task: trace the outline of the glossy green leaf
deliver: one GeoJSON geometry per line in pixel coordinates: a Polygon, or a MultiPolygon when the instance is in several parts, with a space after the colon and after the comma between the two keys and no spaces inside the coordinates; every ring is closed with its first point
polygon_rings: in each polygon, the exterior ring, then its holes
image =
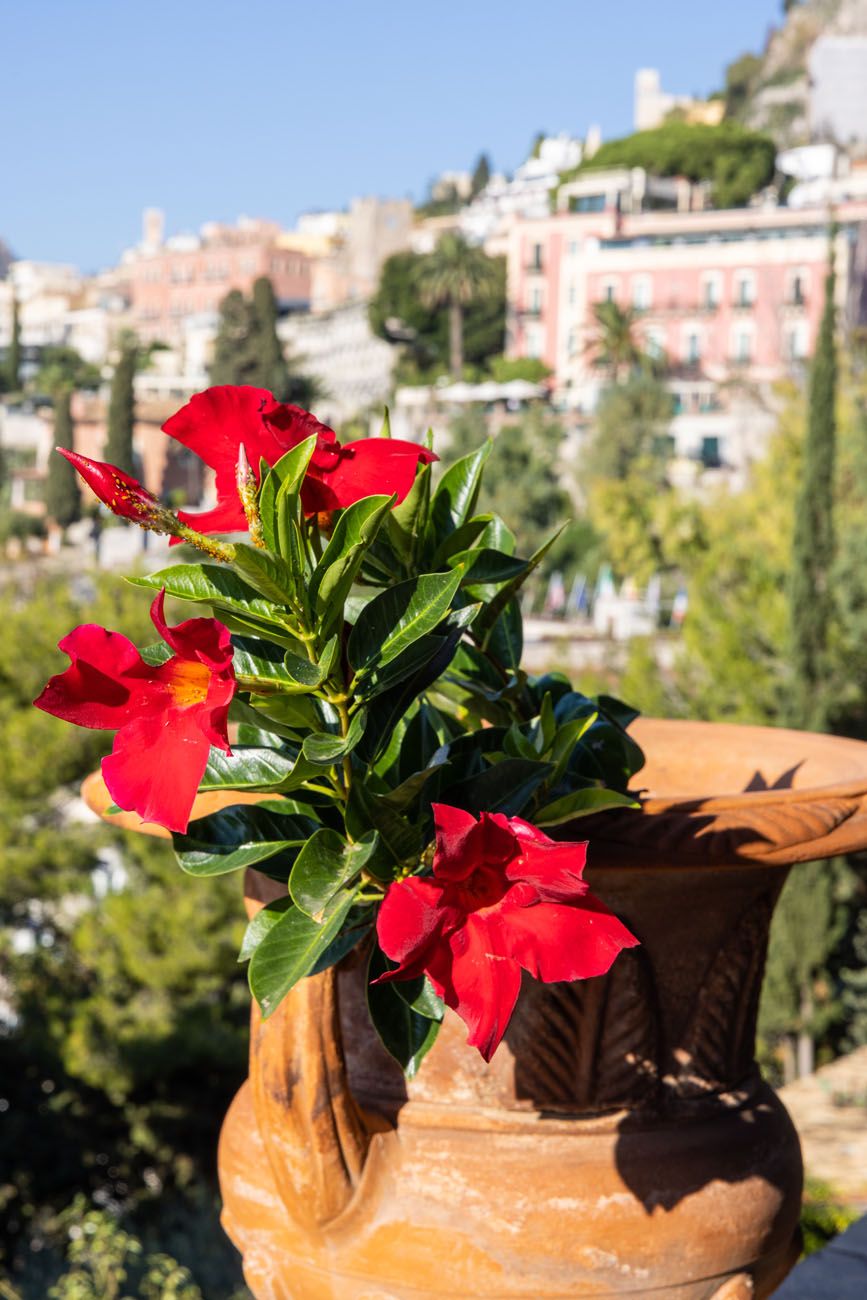
{"type": "Polygon", "coordinates": [[[465,809],[477,815],[483,811],[504,813],[508,816],[515,816],[521,813],[534,793],[551,772],[551,764],[526,759],[508,757],[457,785],[447,787],[442,793],[443,801],[465,809]]]}
{"type": "Polygon", "coordinates": [[[464,523],[473,515],[479,493],[484,465],[490,453],[492,444],[489,438],[482,447],[457,461],[443,474],[431,503],[431,523],[437,543],[464,523]]]}
{"type": "Polygon", "coordinates": [[[224,789],[237,790],[264,790],[272,788],[289,789],[294,782],[303,780],[315,770],[308,762],[276,750],[236,746],[230,756],[212,748],[207,766],[199,787],[201,791],[224,789]]]}
{"type": "Polygon", "coordinates": [[[503,585],[492,600],[482,608],[476,626],[477,632],[483,636],[487,635],[511,600],[515,597],[522,586],[540,564],[563,530],[565,523],[530,557],[523,572],[513,578],[503,585]]]}
{"type": "Polygon", "coordinates": [[[247,925],[237,959],[240,964],[249,960],[258,946],[284,913],[293,906],[292,898],[288,894],[259,909],[251,919],[247,925]]]}
{"type": "Polygon", "coordinates": [[[292,599],[296,584],[292,572],[285,560],[269,551],[251,546],[245,543],[236,543],[235,548],[234,566],[241,571],[245,579],[265,598],[277,604],[285,605],[292,599]]]}
{"type": "Polygon", "coordinates": [[[440,1022],[444,1018],[445,1006],[444,1001],[436,993],[427,976],[419,979],[395,981],[391,986],[412,1011],[428,1019],[440,1022]]]}
{"type": "Polygon", "coordinates": [[[285,659],[293,652],[287,652],[280,646],[266,640],[233,636],[233,667],[240,686],[261,693],[276,691],[291,691],[296,689],[296,681],[286,668],[285,659]]]}
{"type": "Polygon", "coordinates": [[[132,585],[153,589],[165,588],[167,595],[193,602],[204,602],[216,610],[226,610],[242,617],[252,615],[266,624],[275,623],[285,627],[285,610],[261,597],[256,591],[228,568],[206,563],[176,565],[146,576],[127,578],[132,585]]]}
{"type": "Polygon", "coordinates": [[[361,710],[353,716],[345,736],[334,733],[315,733],[304,738],[302,749],[303,756],[310,762],[319,765],[330,766],[338,759],[350,754],[358,744],[364,732],[367,716],[365,710],[361,710]]]}
{"type": "Polygon", "coordinates": [[[358,672],[385,666],[421,637],[433,631],[446,614],[461,580],[461,570],[452,572],[421,575],[387,589],[365,607],[353,629],[348,642],[348,656],[350,664],[358,672]]]}
{"type": "Polygon", "coordinates": [[[194,876],[208,876],[224,874],[271,859],[287,850],[302,846],[315,828],[315,823],[308,817],[278,815],[255,805],[235,805],[191,822],[186,833],[173,835],[174,849],[183,870],[194,876]]]}
{"type": "Polygon", "coordinates": [[[490,548],[483,548],[476,550],[471,549],[457,552],[448,561],[451,567],[461,566],[464,570],[462,584],[466,587],[479,585],[496,584],[512,579],[523,574],[528,565],[527,561],[490,548]]]}
{"type": "Polygon", "coordinates": [[[295,690],[305,692],[318,688],[324,680],[326,675],[321,666],[301,656],[288,651],[284,657],[284,667],[289,681],[295,690]]]}
{"type": "Polygon", "coordinates": [[[329,946],[337,937],[355,901],[356,890],[346,889],[335,897],[322,922],[318,923],[295,906],[282,908],[282,914],[260,942],[251,959],[249,970],[250,988],[259,1005],[264,1019],[271,1015],[285,996],[298,981],[310,973],[329,946]]]}
{"type": "Polygon", "coordinates": [[[168,661],[176,653],[164,642],[161,641],[140,649],[139,652],[144,662],[152,666],[158,666],[168,661]]]}
{"type": "Polygon", "coordinates": [[[309,592],[311,604],[321,611],[333,599],[342,604],[357,573],[366,548],[374,539],[395,498],[384,496],[373,496],[361,500],[341,511],[331,537],[312,575],[309,592]]]}
{"type": "Polygon", "coordinates": [[[312,435],[286,453],[264,478],[261,485],[258,503],[265,542],[269,549],[276,552],[279,548],[277,524],[277,497],[282,487],[290,494],[299,490],[316,445],[316,435],[312,435]]]}
{"type": "Polygon", "coordinates": [[[320,921],[333,896],[358,876],[376,847],[376,833],[369,833],[365,842],[351,844],[338,832],[329,828],[321,828],[311,837],[301,850],[294,864],[289,882],[289,890],[296,905],[315,920],[320,921]]]}
{"type": "Polygon", "coordinates": [[[369,970],[368,1007],[373,1025],[385,1048],[402,1067],[409,1078],[415,1075],[424,1057],[433,1045],[439,1029],[439,1021],[421,1014],[410,1006],[392,983],[376,984],[374,980],[387,969],[379,949],[374,947],[369,970]]]}
{"type": "Polygon", "coordinates": [[[574,791],[551,803],[534,813],[534,824],[545,826],[562,823],[611,808],[630,808],[637,809],[641,806],[634,798],[606,788],[596,787],[589,787],[574,791]]]}

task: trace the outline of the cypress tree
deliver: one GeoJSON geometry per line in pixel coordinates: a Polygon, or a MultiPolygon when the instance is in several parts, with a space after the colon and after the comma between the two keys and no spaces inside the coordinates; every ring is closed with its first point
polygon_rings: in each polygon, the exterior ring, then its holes
{"type": "Polygon", "coordinates": [[[19,305],[17,297],[13,295],[12,304],[12,313],[10,343],[7,361],[7,386],[11,392],[17,392],[20,388],[21,350],[19,305]]]}
{"type": "Polygon", "coordinates": [[[291,386],[289,370],[277,332],[278,310],[272,284],[268,277],[260,277],[254,283],[252,293],[253,348],[257,366],[257,385],[270,390],[279,401],[288,400],[291,386]]]}
{"type": "Polygon", "coordinates": [[[825,684],[829,627],[834,613],[830,576],[834,555],[833,497],[836,433],[837,358],[835,340],[834,274],[833,261],[825,282],[825,304],[810,375],[808,414],[800,492],[795,513],[789,598],[790,610],[791,659],[793,679],[789,713],[791,723],[820,731],[826,723],[828,707],[825,684]]]}
{"type": "Polygon", "coordinates": [[[486,187],[490,178],[490,164],[486,153],[481,153],[477,161],[472,175],[471,186],[471,197],[474,198],[486,187]]]}
{"type": "MultiPolygon", "coordinates": [[[[81,501],[76,470],[65,458],[55,452],[50,456],[46,486],[46,510],[49,517],[64,531],[81,517],[81,501]]],[[[54,442],[56,447],[74,450],[74,427],[71,410],[71,390],[65,387],[56,395],[54,410],[54,442]]]]}
{"type": "Polygon", "coordinates": [[[257,384],[256,361],[253,351],[252,342],[254,332],[251,305],[238,289],[230,291],[221,301],[219,311],[219,323],[209,372],[210,382],[214,385],[225,385],[257,384]]]}
{"type": "Polygon", "coordinates": [[[136,347],[127,345],[122,350],[113,374],[108,411],[107,434],[104,456],[107,461],[130,474],[134,474],[133,431],[135,419],[134,379],[136,367],[136,347]]]}

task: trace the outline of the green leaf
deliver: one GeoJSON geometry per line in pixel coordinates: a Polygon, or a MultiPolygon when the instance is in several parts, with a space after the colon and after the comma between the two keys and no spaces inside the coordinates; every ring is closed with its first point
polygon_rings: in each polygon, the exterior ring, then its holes
{"type": "Polygon", "coordinates": [[[364,842],[352,845],[334,829],[322,828],[312,835],[297,857],[289,881],[289,890],[296,905],[315,920],[320,921],[331,900],[337,892],[358,876],[375,848],[375,833],[370,833],[364,842]]]}
{"type": "Polygon", "coordinates": [[[404,1070],[409,1079],[416,1074],[422,1060],[434,1043],[439,1029],[439,1021],[421,1014],[410,1006],[392,983],[376,984],[371,982],[388,969],[378,947],[373,949],[369,970],[368,1005],[372,1023],[385,1048],[404,1070]]]}
{"type": "Polygon", "coordinates": [[[316,689],[322,684],[326,675],[321,666],[291,652],[287,652],[283,661],[288,680],[295,691],[305,693],[316,689]]]}
{"type": "Polygon", "coordinates": [[[427,574],[403,582],[385,590],[365,607],[353,629],[348,642],[348,656],[351,666],[360,673],[375,667],[382,668],[421,637],[433,631],[447,612],[461,580],[461,570],[450,573],[427,574]]]}
{"type": "Polygon", "coordinates": [[[241,686],[262,693],[277,691],[293,691],[296,687],[295,679],[288,671],[284,661],[292,652],[285,652],[282,647],[266,640],[233,636],[233,668],[241,686]]]}
{"type": "Polygon", "coordinates": [[[433,498],[431,506],[431,520],[436,540],[439,541],[465,523],[474,512],[479,493],[484,465],[490,453],[492,444],[489,438],[482,447],[457,461],[443,474],[433,498]]]}
{"type": "Polygon", "coordinates": [[[444,1001],[435,992],[428,978],[424,977],[419,979],[395,981],[391,986],[395,991],[414,1012],[428,1019],[441,1022],[444,1016],[445,1008],[444,1001]]]}
{"type": "Polygon", "coordinates": [[[357,890],[347,889],[337,894],[320,925],[295,906],[284,908],[276,923],[270,928],[254,952],[249,969],[250,988],[259,1005],[264,1019],[271,1015],[285,996],[300,979],[309,974],[338,934],[355,901],[357,890]]]}
{"type": "Polygon", "coordinates": [[[420,638],[410,646],[400,655],[383,668],[375,667],[361,679],[353,693],[360,700],[368,701],[383,693],[413,674],[437,655],[445,644],[446,637],[430,634],[420,638]]]}
{"type": "Polygon", "coordinates": [[[551,803],[534,813],[533,822],[537,825],[553,825],[572,820],[610,808],[640,808],[640,804],[633,798],[609,789],[600,787],[589,787],[574,791],[551,803]]]}
{"type": "Polygon", "coordinates": [[[277,528],[277,496],[284,486],[289,494],[299,490],[317,442],[316,435],[312,435],[283,455],[261,484],[258,505],[265,543],[271,551],[279,550],[279,540],[277,528]]]}
{"type": "Polygon", "coordinates": [[[285,610],[259,596],[257,592],[229,569],[214,564],[178,564],[146,576],[127,578],[132,585],[153,589],[165,588],[167,595],[192,602],[204,602],[216,609],[236,613],[242,617],[251,615],[267,624],[272,623],[285,627],[285,610]]]}
{"type": "Polygon", "coordinates": [[[386,404],[383,409],[383,420],[380,432],[378,437],[389,439],[392,437],[389,407],[386,404]]]}
{"type": "Polygon", "coordinates": [[[512,599],[505,607],[496,623],[488,631],[485,647],[498,663],[515,673],[519,672],[523,653],[523,620],[518,599],[512,599]]]}
{"type": "Polygon", "coordinates": [[[532,573],[539,565],[567,525],[564,524],[531,556],[524,571],[506,583],[497,593],[490,603],[483,607],[476,624],[476,630],[481,635],[488,634],[503,611],[532,573]]]}
{"type": "Polygon", "coordinates": [[[281,557],[266,550],[253,547],[245,543],[236,543],[234,564],[257,591],[267,599],[278,604],[286,605],[290,601],[295,589],[295,580],[289,567],[281,557]]]}
{"type": "Polygon", "coordinates": [[[238,956],[238,962],[242,963],[249,960],[258,946],[284,913],[293,905],[291,897],[287,895],[259,909],[249,922],[244,934],[238,956]]]}
{"type": "Polygon", "coordinates": [[[221,875],[271,859],[289,849],[296,848],[304,844],[317,825],[310,818],[291,815],[277,815],[256,805],[235,805],[191,822],[186,834],[173,834],[174,849],[180,865],[186,873],[196,876],[221,875]]]}
{"type": "Polygon", "coordinates": [[[159,666],[168,661],[175,653],[169,645],[162,641],[140,649],[139,652],[145,663],[152,666],[159,666]]]}
{"type": "Polygon", "coordinates": [[[332,733],[315,733],[304,738],[302,749],[303,756],[310,762],[319,765],[330,766],[338,759],[352,752],[363,736],[367,718],[366,710],[361,710],[353,716],[345,736],[332,733]]]}
{"type": "Polygon", "coordinates": [[[419,795],[428,781],[449,766],[444,746],[427,767],[410,775],[396,787],[386,793],[373,796],[383,805],[400,812],[419,795]]]}
{"type": "Polygon", "coordinates": [[[424,845],[424,831],[416,822],[412,823],[397,812],[384,804],[362,782],[353,782],[346,808],[346,825],[348,833],[360,841],[369,831],[372,826],[378,833],[377,852],[369,859],[369,869],[379,876],[378,866],[383,868],[386,878],[392,876],[394,866],[414,862],[419,856],[424,845]]]}
{"type": "Polygon", "coordinates": [[[507,757],[479,774],[450,787],[442,792],[442,799],[477,815],[483,811],[504,813],[508,816],[519,815],[537,789],[551,772],[551,764],[527,759],[507,757]]]}
{"type": "Polygon", "coordinates": [[[430,464],[425,464],[418,471],[409,492],[402,502],[395,506],[388,516],[388,533],[393,545],[404,558],[411,559],[415,553],[415,543],[424,530],[430,505],[431,473],[432,468],[430,464]]]}
{"type": "Polygon", "coordinates": [[[470,549],[458,552],[450,557],[448,562],[451,567],[462,566],[464,570],[462,581],[464,587],[489,584],[497,584],[514,578],[522,574],[526,569],[529,562],[490,548],[482,548],[477,550],[470,549]]]}
{"type": "Polygon", "coordinates": [[[199,787],[201,791],[224,789],[237,790],[265,790],[275,788],[288,789],[307,778],[315,769],[301,757],[295,757],[273,749],[236,746],[230,756],[212,748],[207,766],[199,787]]]}
{"type": "Polygon", "coordinates": [[[311,604],[321,611],[333,600],[341,606],[358,571],[366,548],[371,544],[395,498],[381,495],[361,499],[341,512],[325,550],[312,575],[309,591],[311,604]]]}

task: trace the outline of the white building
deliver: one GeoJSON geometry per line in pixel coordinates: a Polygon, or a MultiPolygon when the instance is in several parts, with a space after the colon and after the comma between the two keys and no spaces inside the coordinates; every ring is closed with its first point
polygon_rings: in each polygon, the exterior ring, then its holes
{"type": "Polygon", "coordinates": [[[810,126],[813,137],[830,139],[845,147],[853,147],[862,151],[867,145],[867,35],[839,35],[827,34],[819,37],[811,49],[809,57],[810,91],[810,126]]]}
{"type": "Polygon", "coordinates": [[[390,392],[395,349],[370,331],[366,302],[354,302],[324,313],[289,315],[278,324],[278,333],[304,373],[316,379],[323,389],[323,397],[316,402],[316,415],[325,421],[338,424],[386,403],[390,392]]]}

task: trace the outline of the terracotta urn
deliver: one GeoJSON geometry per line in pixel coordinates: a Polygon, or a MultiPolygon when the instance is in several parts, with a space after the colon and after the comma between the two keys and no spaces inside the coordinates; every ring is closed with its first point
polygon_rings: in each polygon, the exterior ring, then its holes
{"type": "MultiPolygon", "coordinates": [[[[867,847],[867,744],[776,729],[643,720],[631,728],[649,758],[638,779],[645,792],[643,812],[610,812],[564,830],[591,839],[589,884],[641,939],[641,947],[621,954],[608,976],[580,983],[547,986],[527,979],[505,1040],[489,1066],[465,1043],[465,1025],[450,1013],[418,1076],[408,1082],[377,1042],[364,1010],[363,965],[358,959],[299,983],[267,1023],[253,1015],[249,1077],[225,1120],[219,1151],[224,1227],[243,1255],[247,1281],[257,1300],[551,1300],[584,1296],[735,1300],[770,1295],[797,1258],[802,1171],[798,1138],[783,1106],[753,1061],[755,1025],[771,915],[791,864],[867,847]]],[[[280,891],[280,886],[252,872],[247,883],[250,911],[280,891]]]]}

